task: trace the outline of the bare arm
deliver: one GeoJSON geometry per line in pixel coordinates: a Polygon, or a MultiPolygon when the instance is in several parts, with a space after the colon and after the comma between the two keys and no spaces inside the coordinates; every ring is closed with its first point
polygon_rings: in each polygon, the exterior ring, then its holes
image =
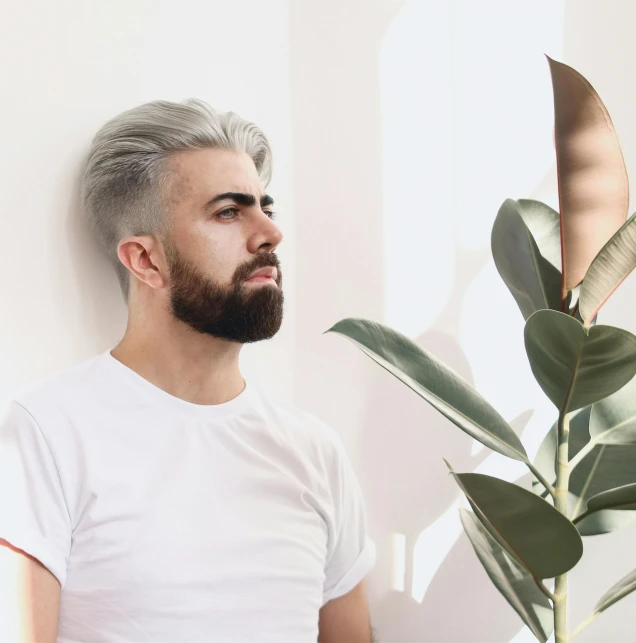
{"type": "Polygon", "coordinates": [[[17,643],[56,643],[61,587],[55,576],[36,559],[25,552],[14,547],[5,540],[0,539],[0,619],[3,634],[8,636],[7,640],[17,643]]]}
{"type": "Polygon", "coordinates": [[[361,581],[356,587],[346,594],[328,602],[320,609],[318,643],[373,643],[364,581],[361,581]]]}

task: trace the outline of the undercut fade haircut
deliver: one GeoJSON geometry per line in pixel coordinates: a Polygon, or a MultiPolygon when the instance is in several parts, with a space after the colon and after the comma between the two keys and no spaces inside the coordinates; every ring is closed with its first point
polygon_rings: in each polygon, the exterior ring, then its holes
{"type": "Polygon", "coordinates": [[[189,99],[183,102],[155,101],[146,103],[124,112],[107,122],[98,132],[93,140],[82,180],[81,194],[82,208],[101,250],[114,266],[125,301],[129,301],[131,274],[118,258],[117,245],[122,238],[133,235],[156,234],[165,239],[169,238],[170,222],[166,194],[169,182],[168,159],[177,152],[207,148],[219,148],[246,153],[252,158],[261,181],[265,187],[270,183],[272,170],[272,157],[270,145],[264,133],[253,123],[243,119],[233,112],[223,112],[198,99],[189,99]]]}

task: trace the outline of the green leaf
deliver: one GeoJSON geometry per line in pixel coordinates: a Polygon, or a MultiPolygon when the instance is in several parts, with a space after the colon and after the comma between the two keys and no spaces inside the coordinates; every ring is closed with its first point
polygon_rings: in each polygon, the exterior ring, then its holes
{"type": "Polygon", "coordinates": [[[506,553],[485,528],[475,514],[464,509],[460,509],[460,517],[465,531],[474,549],[476,554],[493,583],[539,641],[545,643],[553,631],[553,614],[551,605],[545,594],[541,591],[530,573],[506,553]]]}
{"type": "Polygon", "coordinates": [[[632,215],[628,221],[620,228],[601,250],[592,262],[586,274],[581,287],[579,308],[582,318],[586,321],[593,318],[611,295],[633,270],[636,266],[636,215],[632,215]]]}
{"type": "Polygon", "coordinates": [[[636,589],[636,569],[627,575],[606,592],[601,598],[597,604],[594,611],[600,613],[604,611],[617,602],[632,592],[636,589]]]}
{"type": "MultiPolygon", "coordinates": [[[[575,467],[570,476],[568,500],[570,517],[577,517],[583,513],[590,498],[602,492],[630,483],[636,482],[636,445],[596,445],[590,453],[575,467]]],[[[616,510],[604,510],[593,514],[575,524],[582,536],[605,534],[636,522],[636,512],[627,512],[616,510]]],[[[554,482],[557,439],[557,427],[556,422],[541,444],[533,464],[548,481],[554,482]]],[[[590,441],[588,429],[592,407],[588,407],[571,416],[570,423],[569,455],[571,460],[590,441]]],[[[538,495],[545,495],[544,486],[537,480],[533,478],[533,490],[538,495]]]]}
{"type": "Polygon", "coordinates": [[[492,253],[498,272],[514,297],[525,319],[537,310],[549,308],[559,311],[561,306],[561,273],[546,259],[542,256],[532,235],[520,213],[519,203],[508,198],[501,206],[493,227],[491,238],[492,253]]]}
{"type": "Polygon", "coordinates": [[[626,385],[610,396],[593,405],[590,421],[590,434],[593,440],[600,444],[636,444],[636,378],[632,378],[626,385]]]}
{"type": "Polygon", "coordinates": [[[555,133],[563,254],[564,291],[570,290],[581,283],[590,265],[603,246],[626,221],[629,201],[629,186],[625,164],[616,132],[606,108],[595,90],[583,76],[572,68],[547,57],[551,73],[554,97],[555,133]]]}
{"type": "MultiPolygon", "coordinates": [[[[567,302],[568,306],[567,311],[570,315],[574,309],[576,309],[574,317],[584,325],[584,321],[580,314],[578,307],[580,291],[581,285],[580,285],[569,291],[568,290],[567,302]]],[[[589,320],[586,326],[590,327],[595,325],[597,321],[597,315],[595,315],[593,319],[589,320]]]]}
{"type": "Polygon", "coordinates": [[[571,570],[580,559],[583,551],[582,540],[575,526],[552,506],[530,491],[511,483],[487,475],[471,473],[457,473],[450,471],[467,496],[478,517],[494,539],[520,564],[538,579],[552,578],[571,570]]]}
{"type": "Polygon", "coordinates": [[[501,454],[516,460],[527,462],[527,455],[521,442],[511,427],[491,405],[463,378],[432,355],[428,354],[409,338],[390,328],[369,320],[354,318],[349,318],[340,321],[327,331],[339,334],[351,340],[366,354],[432,405],[453,423],[477,440],[501,454]]]}
{"type": "Polygon", "coordinates": [[[636,509],[636,483],[632,483],[600,493],[591,497],[587,503],[587,514],[605,509],[626,510],[632,510],[636,509]]]}
{"type": "Polygon", "coordinates": [[[526,349],[533,373],[538,382],[548,397],[561,412],[569,412],[592,404],[617,391],[636,375],[636,336],[622,329],[600,325],[587,329],[578,321],[569,315],[554,310],[539,310],[527,320],[524,333],[526,349]]]}
{"type": "Polygon", "coordinates": [[[539,201],[530,199],[517,199],[519,212],[537,245],[542,256],[550,262],[557,270],[561,271],[560,214],[547,205],[539,201]]]}
{"type": "Polygon", "coordinates": [[[570,478],[570,489],[578,499],[573,504],[571,516],[582,536],[598,535],[611,532],[636,523],[636,512],[611,509],[596,511],[584,518],[580,518],[591,498],[609,490],[636,483],[636,445],[597,445],[592,451],[573,471],[570,478]]]}

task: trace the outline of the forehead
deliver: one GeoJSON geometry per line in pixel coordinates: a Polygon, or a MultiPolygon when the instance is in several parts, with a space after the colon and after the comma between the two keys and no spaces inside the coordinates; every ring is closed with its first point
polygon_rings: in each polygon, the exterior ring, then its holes
{"type": "Polygon", "coordinates": [[[244,192],[259,197],[265,193],[253,161],[247,153],[221,149],[202,149],[178,152],[170,158],[170,194],[173,204],[186,200],[206,200],[217,194],[225,192],[244,192]]]}

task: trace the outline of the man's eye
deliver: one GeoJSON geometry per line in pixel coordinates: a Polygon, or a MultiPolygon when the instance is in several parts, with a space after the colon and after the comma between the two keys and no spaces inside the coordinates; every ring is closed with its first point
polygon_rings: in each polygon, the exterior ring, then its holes
{"type": "MultiPolygon", "coordinates": [[[[235,217],[241,211],[237,208],[228,208],[215,215],[224,220],[229,220],[235,217]]],[[[274,211],[264,210],[268,217],[273,220],[276,218],[276,214],[274,211]]]]}
{"type": "Polygon", "coordinates": [[[228,213],[232,213],[234,216],[234,213],[239,213],[239,210],[236,208],[229,208],[222,211],[217,214],[217,217],[224,219],[232,218],[234,217],[230,217],[222,216],[228,213]]]}

